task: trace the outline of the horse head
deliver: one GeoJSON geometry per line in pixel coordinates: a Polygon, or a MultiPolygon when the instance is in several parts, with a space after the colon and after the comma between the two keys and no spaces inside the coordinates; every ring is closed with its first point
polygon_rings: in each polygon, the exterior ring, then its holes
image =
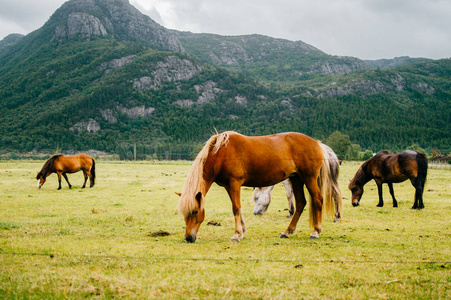
{"type": "Polygon", "coordinates": [[[37,186],[40,189],[42,187],[46,180],[46,175],[41,172],[39,172],[36,177],[37,181],[38,179],[37,186]]]}
{"type": "Polygon", "coordinates": [[[351,181],[348,186],[348,188],[352,193],[352,199],[351,201],[353,206],[355,207],[359,206],[360,200],[363,194],[363,185],[359,185],[357,182],[353,181],[351,181]]]}
{"type": "Polygon", "coordinates": [[[185,240],[190,243],[195,242],[197,233],[201,224],[204,220],[205,216],[205,211],[202,204],[204,199],[202,198],[204,197],[200,191],[194,197],[194,201],[190,202],[193,204],[189,208],[185,207],[181,207],[179,204],[179,209],[184,216],[186,226],[185,229],[185,240]]]}
{"type": "Polygon", "coordinates": [[[275,186],[271,186],[269,187],[255,188],[253,192],[253,193],[252,197],[255,203],[254,208],[254,214],[257,215],[263,215],[266,211],[271,201],[271,192],[274,187],[275,186]]]}

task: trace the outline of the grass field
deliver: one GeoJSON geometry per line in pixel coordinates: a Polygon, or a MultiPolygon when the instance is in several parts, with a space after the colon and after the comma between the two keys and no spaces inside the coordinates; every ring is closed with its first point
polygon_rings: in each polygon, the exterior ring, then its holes
{"type": "Polygon", "coordinates": [[[323,224],[323,232],[318,240],[309,240],[308,211],[303,212],[296,234],[288,239],[279,239],[279,235],[288,226],[286,198],[282,184],[275,187],[273,194],[273,202],[264,216],[254,216],[250,188],[242,188],[242,208],[248,231],[240,243],[230,242],[234,227],[231,204],[224,189],[214,185],[206,197],[206,219],[199,230],[197,242],[190,244],[184,242],[184,220],[176,211],[178,197],[173,193],[181,190],[191,162],[109,162],[98,160],[96,187],[81,189],[82,173],[68,175],[73,188],[69,189],[63,179],[63,189],[58,191],[56,174],[51,175],[41,190],[37,190],[35,177],[44,161],[0,161],[0,299],[106,298],[213,299],[236,298],[291,299],[451,299],[451,169],[429,169],[426,187],[424,211],[412,210],[414,190],[408,182],[394,185],[400,207],[392,208],[388,187],[384,185],[385,207],[377,208],[377,190],[374,182],[367,183],[359,208],[352,207],[347,184],[360,164],[346,162],[341,166],[340,185],[344,195],[343,220],[337,224],[328,219],[323,224]],[[208,221],[218,221],[222,226],[207,226],[208,221]],[[160,232],[168,232],[168,236],[159,236],[160,232]]]}

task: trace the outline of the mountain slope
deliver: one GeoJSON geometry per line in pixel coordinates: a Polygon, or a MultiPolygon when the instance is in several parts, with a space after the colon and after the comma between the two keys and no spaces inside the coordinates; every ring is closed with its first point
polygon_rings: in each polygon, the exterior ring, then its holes
{"type": "Polygon", "coordinates": [[[438,147],[444,152],[451,151],[451,94],[451,65],[449,60],[431,61],[409,64],[389,70],[370,70],[361,60],[328,55],[310,45],[257,35],[237,37],[184,33],[167,30],[139,12],[124,0],[71,0],[58,9],[43,27],[24,37],[7,44],[0,56],[0,151],[80,150],[94,149],[117,153],[124,157],[133,157],[133,145],[144,156],[162,155],[166,158],[190,158],[194,149],[216,130],[236,130],[249,135],[268,134],[283,131],[300,131],[324,141],[335,129],[350,135],[352,141],[374,151],[385,149],[398,150],[416,143],[427,149],[438,147]]]}
{"type": "Polygon", "coordinates": [[[300,41],[295,42],[259,35],[237,36],[223,36],[211,34],[195,34],[188,32],[174,32],[187,52],[195,56],[204,62],[215,65],[229,68],[233,70],[244,72],[262,80],[272,81],[283,80],[299,80],[310,74],[328,74],[333,75],[344,74],[369,67],[365,62],[353,57],[341,57],[328,55],[312,46],[300,41]]]}

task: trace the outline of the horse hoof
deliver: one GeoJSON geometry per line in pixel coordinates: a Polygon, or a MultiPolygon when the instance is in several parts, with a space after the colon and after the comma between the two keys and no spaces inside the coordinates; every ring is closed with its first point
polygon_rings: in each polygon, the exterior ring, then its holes
{"type": "Polygon", "coordinates": [[[314,233],[312,233],[309,238],[310,239],[318,239],[319,237],[320,236],[316,233],[312,234],[314,233]]]}
{"type": "Polygon", "coordinates": [[[240,242],[240,239],[239,238],[234,236],[234,238],[233,236],[230,240],[233,242],[240,242]]]}
{"type": "Polygon", "coordinates": [[[378,204],[377,207],[383,207],[383,203],[382,205],[380,204],[378,204]]]}
{"type": "Polygon", "coordinates": [[[287,234],[283,233],[280,235],[280,238],[289,238],[289,236],[287,234]]]}

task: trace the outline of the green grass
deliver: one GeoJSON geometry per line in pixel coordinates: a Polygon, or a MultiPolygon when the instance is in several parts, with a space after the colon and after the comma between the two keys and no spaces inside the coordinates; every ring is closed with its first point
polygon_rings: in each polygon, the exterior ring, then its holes
{"type": "Polygon", "coordinates": [[[393,185],[400,207],[392,208],[388,187],[384,186],[385,207],[377,208],[377,190],[374,182],[367,183],[360,207],[352,208],[347,184],[357,169],[359,164],[345,162],[341,167],[340,184],[345,197],[343,217],[341,223],[323,222],[323,232],[318,240],[309,240],[308,210],[301,216],[296,234],[288,239],[279,239],[279,235],[288,226],[286,197],[282,185],[276,186],[273,193],[273,202],[264,216],[254,216],[250,188],[242,188],[242,207],[248,231],[240,243],[230,242],[234,227],[230,201],[224,189],[214,185],[207,195],[206,218],[200,229],[196,243],[184,243],[184,220],[176,211],[178,197],[173,193],[181,190],[191,162],[148,163],[144,162],[107,162],[97,160],[97,185],[91,189],[81,189],[82,173],[68,175],[73,188],[69,189],[63,179],[63,189],[58,192],[57,175],[51,175],[41,190],[37,190],[35,176],[42,166],[44,161],[0,161],[0,298],[12,299],[61,298],[187,298],[288,299],[292,298],[377,299],[451,299],[451,184],[451,170],[430,168],[424,197],[426,209],[412,210],[414,190],[408,182],[393,185]],[[170,232],[169,236],[152,236],[157,231],[170,232]],[[206,226],[207,221],[218,221],[222,226],[206,226]]]}

